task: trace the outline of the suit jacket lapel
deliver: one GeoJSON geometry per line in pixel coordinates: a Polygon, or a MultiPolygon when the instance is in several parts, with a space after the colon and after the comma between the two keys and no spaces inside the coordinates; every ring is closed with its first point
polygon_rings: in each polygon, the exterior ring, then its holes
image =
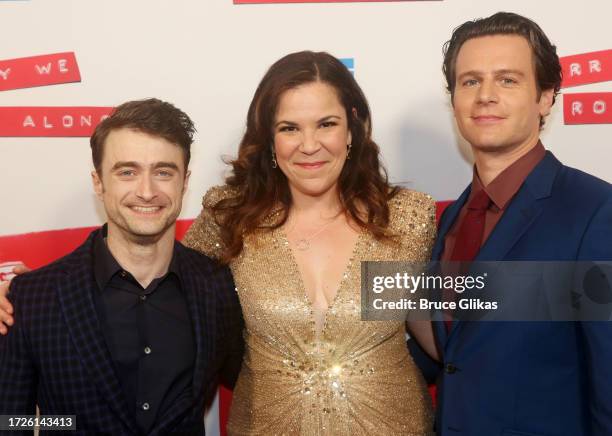
{"type": "Polygon", "coordinates": [[[196,353],[192,387],[194,399],[207,388],[204,384],[207,371],[210,371],[210,363],[215,355],[216,319],[216,299],[210,283],[212,275],[212,271],[202,271],[202,264],[196,264],[186,251],[178,242],[177,256],[179,254],[181,275],[195,337],[196,353]]]}
{"type": "MultiPolygon", "coordinates": [[[[432,261],[440,261],[444,248],[445,238],[458,216],[460,211],[470,195],[471,190],[471,186],[468,186],[456,201],[451,204],[444,213],[440,222],[438,234],[432,253],[432,261]]],[[[442,313],[438,311],[434,312],[433,325],[434,333],[437,339],[437,343],[441,345],[442,349],[447,340],[447,333],[446,326],[442,317],[442,313]]],[[[440,351],[444,352],[444,348],[440,351]]]]}
{"type": "Polygon", "coordinates": [[[560,162],[548,151],[543,159],[526,179],[524,183],[510,203],[501,219],[476,257],[475,261],[503,261],[508,253],[529,228],[543,209],[545,203],[540,200],[550,197],[556,173],[561,166],[560,162]]]}
{"type": "Polygon", "coordinates": [[[104,397],[108,405],[128,428],[137,433],[137,427],[134,417],[128,413],[129,408],[119,381],[115,373],[111,357],[105,342],[100,326],[93,299],[96,284],[93,273],[92,243],[97,231],[90,235],[87,241],[66,259],[66,276],[58,281],[57,286],[60,304],[66,324],[68,330],[83,366],[87,369],[92,381],[104,397]]]}
{"type": "MultiPolygon", "coordinates": [[[[481,248],[474,261],[498,261],[503,260],[505,256],[516,243],[524,234],[542,211],[542,205],[537,202],[528,190],[521,188],[517,194],[485,243],[481,248]]],[[[465,323],[459,320],[453,320],[447,340],[447,344],[457,332],[465,323]]]]}
{"type": "Polygon", "coordinates": [[[503,260],[509,251],[524,234],[542,211],[542,205],[536,200],[528,189],[520,189],[491,234],[476,256],[475,261],[496,261],[503,260]]]}
{"type": "MultiPolygon", "coordinates": [[[[508,206],[501,219],[497,224],[489,237],[476,256],[475,261],[504,261],[508,253],[528,230],[542,212],[544,205],[543,199],[550,197],[557,172],[562,164],[555,158],[553,154],[547,151],[545,156],[529,175],[517,193],[508,206]]],[[[462,321],[454,321],[446,343],[455,335],[462,325],[462,321]]]]}
{"type": "Polygon", "coordinates": [[[216,335],[215,306],[216,300],[210,288],[209,280],[211,275],[210,271],[203,271],[201,263],[196,263],[180,243],[175,242],[176,254],[178,262],[183,290],[186,297],[188,309],[193,329],[196,349],[196,353],[192,383],[192,398],[184,397],[169,408],[163,415],[159,416],[154,427],[151,431],[152,434],[163,434],[176,425],[189,414],[198,412],[193,406],[198,404],[197,399],[208,388],[204,385],[206,372],[210,370],[210,361],[215,356],[214,339],[216,335]]]}

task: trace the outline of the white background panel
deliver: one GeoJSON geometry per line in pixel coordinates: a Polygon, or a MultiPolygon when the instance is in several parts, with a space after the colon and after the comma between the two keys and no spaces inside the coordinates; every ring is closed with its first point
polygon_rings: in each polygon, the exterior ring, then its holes
{"type": "MultiPolygon", "coordinates": [[[[189,219],[199,213],[201,197],[208,187],[221,183],[224,170],[220,155],[234,154],[243,131],[248,104],[261,77],[270,64],[287,53],[304,49],[325,50],[341,58],[355,58],[355,75],[369,99],[373,113],[375,138],[380,146],[392,180],[429,193],[439,200],[454,199],[471,179],[470,155],[455,128],[441,70],[442,46],[455,26],[466,20],[510,8],[537,21],[557,46],[561,56],[612,48],[612,35],[609,31],[612,1],[559,2],[476,0],[373,3],[233,5],[230,0],[184,0],[180,1],[120,0],[0,1],[0,27],[3,41],[0,60],[66,51],[75,51],[83,82],[0,92],[0,106],[110,106],[132,99],[155,96],[174,103],[193,118],[199,131],[193,151],[191,185],[182,216],[189,219]]],[[[0,138],[0,202],[3,206],[0,218],[0,235],[98,224],[104,220],[91,190],[89,145],[87,138],[0,138]]],[[[543,133],[544,144],[566,163],[611,181],[612,125],[564,126],[560,97],[543,133]]],[[[567,92],[612,91],[611,82],[571,88],[567,92]]]]}

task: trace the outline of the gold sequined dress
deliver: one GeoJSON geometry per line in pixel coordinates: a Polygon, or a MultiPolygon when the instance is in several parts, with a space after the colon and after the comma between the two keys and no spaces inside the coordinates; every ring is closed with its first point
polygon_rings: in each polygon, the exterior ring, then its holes
{"type": "MultiPolygon", "coordinates": [[[[430,196],[403,189],[390,203],[392,232],[400,235],[400,244],[393,245],[378,241],[366,231],[360,233],[335,298],[324,315],[324,321],[318,330],[315,326],[315,314],[305,291],[297,265],[283,230],[268,231],[246,236],[242,253],[230,263],[245,319],[246,353],[234,393],[227,430],[230,435],[427,435],[432,433],[433,421],[431,402],[424,379],[408,352],[405,341],[405,325],[397,321],[360,321],[360,260],[397,260],[420,261],[428,260],[435,235],[435,206],[430,196]]],[[[203,210],[186,235],[183,243],[212,257],[220,255],[221,241],[209,207],[232,192],[226,187],[213,187],[204,197],[203,210]]]]}

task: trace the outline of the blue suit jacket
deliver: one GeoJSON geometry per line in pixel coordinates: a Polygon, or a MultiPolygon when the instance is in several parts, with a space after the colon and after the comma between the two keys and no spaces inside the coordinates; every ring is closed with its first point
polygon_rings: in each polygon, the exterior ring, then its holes
{"type": "MultiPolygon", "coordinates": [[[[436,423],[437,432],[442,435],[500,435],[549,436],[612,435],[612,322],[469,322],[455,321],[448,335],[442,322],[434,322],[434,328],[444,362],[444,369],[438,384],[439,402],[436,423]]],[[[475,260],[490,261],[612,260],[612,186],[592,176],[563,165],[548,151],[545,156],[527,178],[478,254],[475,260]]],[[[433,260],[439,260],[443,250],[445,237],[470,194],[470,187],[448,208],[441,218],[438,238],[433,251],[433,260]]]]}
{"type": "MultiPolygon", "coordinates": [[[[45,267],[13,279],[9,296],[15,308],[15,323],[6,337],[0,337],[0,414],[33,414],[38,403],[42,414],[63,414],[76,415],[77,431],[65,432],[74,435],[106,434],[113,435],[129,435],[138,434],[135,418],[128,413],[129,409],[102,333],[93,301],[93,294],[96,284],[93,274],[92,242],[97,231],[93,232],[85,243],[67,256],[45,267]]],[[[232,277],[228,268],[218,266],[208,258],[178,243],[176,254],[189,309],[197,348],[192,388],[193,398],[182,398],[169,409],[161,411],[150,434],[203,434],[203,413],[206,403],[215,393],[219,377],[231,385],[235,382],[242,358],[242,316],[232,277]]]]}

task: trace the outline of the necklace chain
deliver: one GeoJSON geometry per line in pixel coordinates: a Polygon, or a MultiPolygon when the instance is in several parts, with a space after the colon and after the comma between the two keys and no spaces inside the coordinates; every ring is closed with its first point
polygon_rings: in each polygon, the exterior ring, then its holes
{"type": "MultiPolygon", "coordinates": [[[[312,234],[306,237],[298,238],[295,243],[295,246],[298,250],[303,251],[310,249],[310,241],[323,232],[329,226],[336,221],[339,215],[338,215],[332,219],[328,222],[324,224],[316,231],[312,234]]],[[[288,233],[293,232],[297,223],[294,224],[291,229],[288,233]]]]}

